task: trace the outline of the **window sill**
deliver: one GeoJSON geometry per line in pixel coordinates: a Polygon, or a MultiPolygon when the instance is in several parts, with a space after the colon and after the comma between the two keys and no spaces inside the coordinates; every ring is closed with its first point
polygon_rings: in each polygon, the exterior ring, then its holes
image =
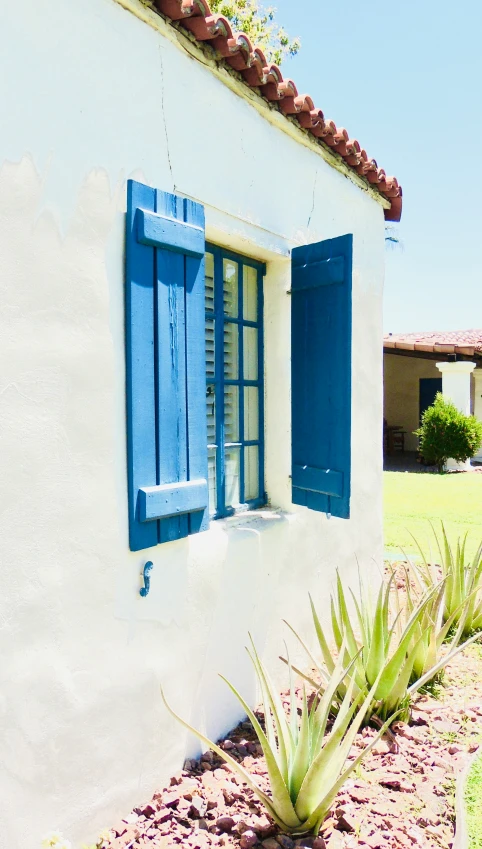
{"type": "Polygon", "coordinates": [[[239,528],[248,525],[252,525],[256,524],[260,527],[272,526],[286,520],[287,516],[285,512],[278,508],[265,507],[258,508],[239,512],[227,517],[211,520],[211,527],[216,526],[228,531],[231,528],[239,528]]]}

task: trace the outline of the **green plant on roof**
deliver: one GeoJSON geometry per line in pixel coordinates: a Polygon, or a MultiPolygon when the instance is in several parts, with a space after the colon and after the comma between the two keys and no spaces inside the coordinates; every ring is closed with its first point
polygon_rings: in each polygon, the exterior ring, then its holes
{"type": "Polygon", "coordinates": [[[179,717],[168,704],[161,689],[163,700],[170,713],[205,744],[215,751],[244,781],[262,803],[272,818],[283,830],[292,834],[317,833],[331,806],[338,791],[352,771],[356,769],[367,752],[374,746],[388,725],[384,725],[376,736],[357,757],[346,763],[351,747],[372,701],[378,680],[364,697],[361,693],[355,694],[353,680],[348,684],[344,697],[340,701],[335,722],[328,731],[329,718],[333,701],[344,679],[351,671],[343,666],[344,649],[335,665],[322,695],[314,699],[309,709],[304,686],[300,716],[294,688],[291,664],[287,660],[290,676],[290,705],[289,718],[285,713],[277,690],[272,683],[251,640],[251,647],[248,652],[256,673],[261,693],[265,724],[265,731],[256,716],[232,684],[223,678],[239,701],[252,723],[264,753],[270,785],[271,795],[264,793],[257,784],[254,777],[225,751],[179,717]]]}
{"type": "Polygon", "coordinates": [[[212,12],[222,15],[228,19],[235,30],[244,32],[250,39],[253,45],[259,45],[265,54],[267,61],[280,65],[286,56],[293,56],[297,54],[301,45],[299,38],[291,38],[276,20],[276,9],[270,6],[265,7],[256,0],[210,0],[209,4],[212,12]]]}
{"type": "Polygon", "coordinates": [[[393,573],[388,580],[382,582],[374,608],[367,596],[362,591],[360,603],[350,590],[356,616],[350,615],[342,582],[338,574],[336,598],[331,598],[332,633],[336,654],[330,648],[331,641],[324,632],[311,597],[312,615],[321,655],[315,657],[304,642],[300,640],[320,678],[318,682],[296,669],[314,688],[324,687],[335,667],[335,656],[341,657],[348,670],[338,687],[335,696],[340,704],[350,688],[354,696],[364,698],[371,692],[372,698],[367,713],[367,718],[374,714],[384,721],[396,713],[408,717],[411,699],[416,692],[433,680],[449,661],[476,637],[472,638],[462,645],[452,644],[447,652],[441,647],[450,626],[442,627],[436,615],[442,604],[443,581],[426,590],[420,599],[402,598],[393,573]],[[392,589],[396,598],[396,609],[394,613],[390,600],[392,589]]]}
{"type": "Polygon", "coordinates": [[[436,465],[441,473],[450,457],[461,463],[475,456],[482,442],[482,424],[474,415],[466,415],[457,409],[451,401],[444,398],[443,393],[437,393],[434,403],[423,412],[420,428],[413,432],[420,438],[420,450],[425,462],[436,465]]]}

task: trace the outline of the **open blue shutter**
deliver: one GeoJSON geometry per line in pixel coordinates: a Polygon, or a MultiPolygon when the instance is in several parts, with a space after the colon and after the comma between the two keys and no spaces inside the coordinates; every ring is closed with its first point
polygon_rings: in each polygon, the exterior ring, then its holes
{"type": "Polygon", "coordinates": [[[128,186],[126,245],[126,360],[129,535],[131,550],[139,550],[202,530],[208,527],[207,447],[205,400],[204,299],[204,211],[201,205],[130,180],[128,186]]]}
{"type": "Polygon", "coordinates": [[[350,508],[351,422],[352,250],[352,235],[345,236],[295,248],[292,253],[292,311],[291,334],[292,379],[292,502],[342,518],[349,518],[350,508]]]}

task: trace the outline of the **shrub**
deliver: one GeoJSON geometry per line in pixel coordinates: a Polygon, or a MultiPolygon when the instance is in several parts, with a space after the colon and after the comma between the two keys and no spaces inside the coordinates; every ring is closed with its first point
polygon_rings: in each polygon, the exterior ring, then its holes
{"type": "Polygon", "coordinates": [[[355,694],[353,680],[348,686],[340,703],[335,722],[327,734],[327,727],[334,697],[348,672],[343,666],[343,650],[328,679],[323,695],[314,699],[309,709],[304,686],[300,716],[292,680],[292,666],[287,660],[290,676],[290,704],[289,719],[285,713],[279,696],[253,646],[248,652],[254,667],[262,696],[265,725],[265,730],[238,691],[222,676],[243,707],[252,723],[265,756],[271,791],[271,797],[262,791],[251,774],[225,751],[179,717],[169,706],[161,690],[163,700],[170,713],[186,728],[217,753],[244,781],[264,805],[272,818],[283,830],[293,834],[317,833],[343,783],[385,731],[389,723],[384,724],[376,736],[357,757],[345,764],[356,735],[364,720],[378,682],[365,695],[355,694]]]}
{"type": "Polygon", "coordinates": [[[420,439],[420,451],[426,463],[438,466],[439,471],[442,471],[449,457],[460,462],[464,462],[476,454],[482,442],[482,424],[472,415],[466,415],[459,411],[451,401],[445,399],[441,393],[437,393],[434,404],[422,413],[422,420],[420,428],[414,432],[420,439]]]}

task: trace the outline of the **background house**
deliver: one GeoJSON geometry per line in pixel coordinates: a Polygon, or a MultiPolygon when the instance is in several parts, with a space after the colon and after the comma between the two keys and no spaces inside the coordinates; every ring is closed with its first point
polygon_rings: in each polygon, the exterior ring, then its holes
{"type": "MultiPolygon", "coordinates": [[[[461,331],[439,331],[402,334],[388,334],[384,336],[384,418],[389,426],[399,426],[405,433],[405,451],[416,452],[418,448],[418,438],[412,432],[418,428],[422,414],[433,402],[437,392],[442,392],[453,400],[463,412],[472,413],[482,420],[482,329],[461,331]]],[[[482,448],[474,459],[482,463],[482,448]]]]}
{"type": "Polygon", "coordinates": [[[336,568],[355,581],[358,566],[369,583],[382,565],[382,297],[385,220],[401,217],[401,190],[346,132],[324,118],[322,112],[222,18],[211,16],[204,1],[159,0],[156,11],[135,0],[22,0],[4,6],[2,64],[4,125],[0,143],[1,412],[1,668],[0,833],[8,849],[36,849],[41,833],[56,826],[73,840],[86,841],[178,769],[196,744],[186,739],[160,705],[159,682],[178,711],[216,737],[236,723],[240,711],[215,673],[224,672],[253,703],[253,677],[243,649],[249,631],[275,674],[284,616],[303,632],[309,623],[308,590],[324,612],[336,568]],[[142,596],[145,563],[152,563],[149,594],[142,596]]]}

